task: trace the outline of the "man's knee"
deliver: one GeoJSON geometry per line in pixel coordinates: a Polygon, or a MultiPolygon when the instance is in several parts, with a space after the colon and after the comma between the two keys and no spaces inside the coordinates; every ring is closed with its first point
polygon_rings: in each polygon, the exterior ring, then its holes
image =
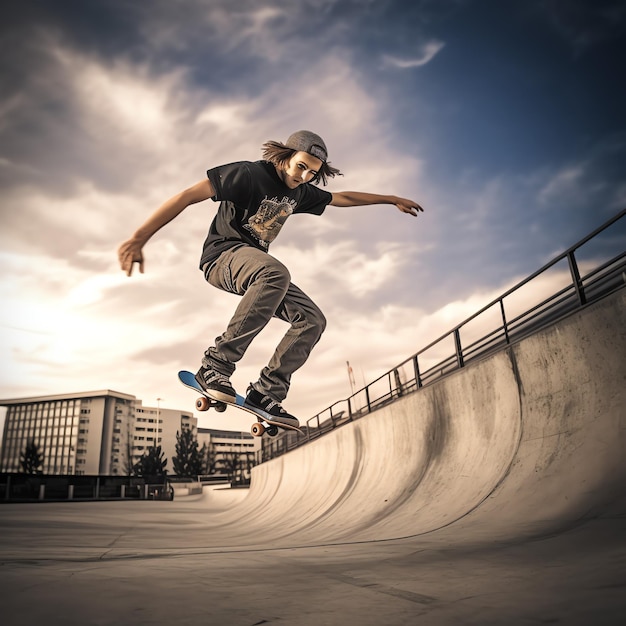
{"type": "Polygon", "coordinates": [[[318,336],[321,336],[324,331],[326,327],[327,321],[325,316],[319,308],[315,307],[311,320],[318,332],[318,336]]]}
{"type": "Polygon", "coordinates": [[[291,281],[291,276],[289,270],[278,260],[268,256],[268,260],[267,261],[259,274],[259,277],[266,281],[281,287],[286,291],[291,281]]]}

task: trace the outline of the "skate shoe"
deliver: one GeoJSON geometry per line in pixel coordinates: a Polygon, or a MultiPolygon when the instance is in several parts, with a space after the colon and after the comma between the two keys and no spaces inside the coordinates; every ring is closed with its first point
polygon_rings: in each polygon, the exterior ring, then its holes
{"type": "Polygon", "coordinates": [[[259,392],[251,386],[250,386],[244,403],[252,408],[262,410],[270,415],[273,421],[295,427],[299,427],[299,423],[298,419],[284,410],[280,404],[267,396],[259,392]]]}
{"type": "Polygon", "coordinates": [[[195,375],[195,379],[211,398],[223,402],[232,403],[236,403],[236,392],[227,376],[211,368],[207,368],[203,366],[195,375]]]}

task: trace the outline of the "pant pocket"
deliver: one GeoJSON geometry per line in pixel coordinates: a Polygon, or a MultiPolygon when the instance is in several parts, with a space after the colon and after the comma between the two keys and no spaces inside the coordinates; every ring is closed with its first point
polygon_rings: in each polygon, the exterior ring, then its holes
{"type": "Polygon", "coordinates": [[[236,248],[232,248],[222,253],[214,263],[205,269],[205,278],[209,284],[222,290],[232,293],[237,293],[236,289],[233,283],[230,263],[234,252],[236,248]]]}

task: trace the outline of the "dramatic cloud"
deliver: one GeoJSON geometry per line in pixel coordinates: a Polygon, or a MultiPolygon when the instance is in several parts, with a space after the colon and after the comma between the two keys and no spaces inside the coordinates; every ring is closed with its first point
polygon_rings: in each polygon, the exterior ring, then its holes
{"type": "Polygon", "coordinates": [[[398,58],[391,55],[383,55],[383,65],[399,69],[411,69],[424,66],[432,60],[441,50],[445,45],[445,43],[440,41],[432,41],[423,45],[419,53],[416,57],[408,58],[398,58]]]}
{"type": "MultiPolygon", "coordinates": [[[[110,388],[137,395],[147,406],[164,397],[163,406],[192,409],[193,396],[175,381],[178,368],[196,369],[203,352],[224,329],[238,300],[207,285],[197,267],[202,244],[217,205],[210,201],[192,206],[155,236],[145,248],[146,273],[128,278],[117,267],[116,248],[167,198],[204,178],[206,169],[225,162],[259,159],[261,144],[305,127],[320,133],[329,145],[331,162],[344,172],[327,188],[388,193],[414,198],[427,209],[416,219],[391,207],[328,208],[323,216],[293,216],[271,249],[289,267],[294,281],[321,306],[330,324],[308,363],[296,374],[287,406],[304,419],[351,392],[345,362],[351,361],[359,386],[397,364],[623,208],[626,196],[623,169],[626,147],[623,124],[624,90],[607,69],[624,51],[617,43],[625,18],[618,10],[603,22],[593,10],[593,32],[584,45],[596,55],[571,55],[571,41],[580,41],[580,16],[564,17],[549,3],[516,2],[514,12],[496,2],[369,2],[361,0],[293,3],[289,0],[156,1],[148,4],[95,0],[89,3],[12,5],[0,29],[0,184],[3,190],[0,211],[0,394],[3,398],[110,388]]],[[[273,320],[239,364],[233,380],[241,392],[259,374],[287,326],[273,320]]],[[[204,415],[202,423],[224,426],[218,418],[204,415]]],[[[623,240],[616,238],[606,246],[623,249],[623,240]]],[[[524,297],[531,302],[543,286],[524,297]]]]}

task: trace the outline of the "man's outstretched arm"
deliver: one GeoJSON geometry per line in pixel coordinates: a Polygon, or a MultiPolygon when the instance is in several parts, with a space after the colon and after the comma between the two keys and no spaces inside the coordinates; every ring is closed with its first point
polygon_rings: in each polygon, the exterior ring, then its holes
{"type": "Polygon", "coordinates": [[[424,210],[417,202],[404,198],[396,196],[350,191],[332,193],[332,199],[329,205],[340,207],[347,207],[380,204],[389,204],[394,205],[402,212],[415,216],[424,210]]]}
{"type": "Polygon", "coordinates": [[[134,263],[138,263],[140,272],[144,273],[144,261],[142,248],[155,233],[181,213],[189,205],[200,202],[214,196],[215,192],[211,183],[207,178],[169,199],[158,208],[134,234],[130,239],[121,244],[118,250],[118,256],[121,268],[130,277],[132,273],[134,263]]]}

